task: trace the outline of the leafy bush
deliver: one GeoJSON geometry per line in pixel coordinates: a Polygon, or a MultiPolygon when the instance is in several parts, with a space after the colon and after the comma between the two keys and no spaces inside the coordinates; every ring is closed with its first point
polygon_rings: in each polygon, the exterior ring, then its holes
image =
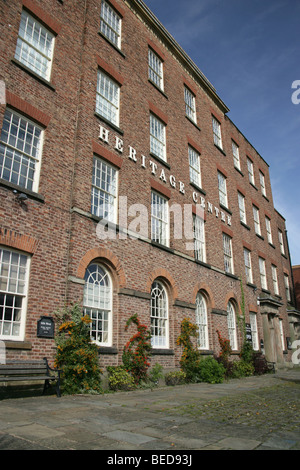
{"type": "Polygon", "coordinates": [[[147,371],[150,366],[149,358],[151,349],[151,335],[146,326],[140,323],[140,321],[136,314],[129,318],[126,324],[125,330],[127,330],[133,322],[137,327],[137,332],[126,344],[123,351],[123,363],[125,367],[132,375],[136,384],[138,384],[147,379],[147,371]]]}
{"type": "Polygon", "coordinates": [[[126,369],[122,366],[108,366],[107,369],[109,376],[108,380],[109,384],[109,388],[114,391],[120,390],[127,391],[131,390],[136,387],[135,386],[134,379],[129,372],[125,370],[126,369]]]}
{"type": "Polygon", "coordinates": [[[190,320],[185,318],[181,324],[181,333],[177,340],[177,345],[182,346],[183,348],[182,357],[181,355],[180,363],[182,371],[186,373],[186,380],[189,382],[195,382],[199,365],[200,357],[200,353],[196,346],[192,343],[191,337],[198,337],[198,330],[197,325],[190,322],[190,320]]]}
{"type": "Polygon", "coordinates": [[[159,363],[156,363],[152,368],[149,373],[149,378],[150,382],[156,385],[158,384],[159,380],[159,379],[163,378],[163,372],[162,374],[163,368],[159,363]]]}
{"type": "Polygon", "coordinates": [[[220,364],[221,364],[224,369],[224,373],[225,379],[229,379],[232,376],[233,362],[223,358],[222,356],[214,356],[214,359],[220,364]]]}
{"type": "Polygon", "coordinates": [[[231,375],[232,378],[239,378],[251,376],[253,375],[255,370],[253,365],[250,363],[243,360],[238,361],[234,362],[233,363],[231,375]]]}
{"type": "Polygon", "coordinates": [[[254,371],[255,375],[260,375],[268,373],[269,371],[268,365],[264,355],[260,352],[254,352],[253,357],[253,363],[254,371]]]}
{"type": "Polygon", "coordinates": [[[55,313],[56,322],[58,326],[58,333],[55,339],[57,347],[55,362],[55,367],[62,371],[62,392],[66,394],[91,393],[101,392],[101,371],[99,365],[97,346],[91,342],[89,325],[91,321],[89,316],[82,316],[82,309],[76,304],[74,306],[55,313]]]}
{"type": "Polygon", "coordinates": [[[165,375],[165,381],[166,385],[171,386],[173,386],[183,384],[186,382],[186,373],[182,371],[172,371],[174,372],[170,372],[165,375]]]}
{"type": "Polygon", "coordinates": [[[247,363],[253,363],[253,358],[254,352],[253,347],[251,342],[247,341],[245,341],[242,346],[241,352],[240,355],[241,360],[247,363]]]}
{"type": "Polygon", "coordinates": [[[200,361],[197,373],[197,381],[201,382],[205,382],[214,384],[223,382],[225,375],[225,370],[224,366],[213,358],[211,356],[200,361]]]}

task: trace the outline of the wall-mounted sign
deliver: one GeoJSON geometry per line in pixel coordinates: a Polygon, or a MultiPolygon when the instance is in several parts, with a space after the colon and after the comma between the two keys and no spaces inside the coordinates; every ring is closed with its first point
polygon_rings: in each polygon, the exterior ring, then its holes
{"type": "Polygon", "coordinates": [[[247,323],[245,324],[246,334],[246,340],[252,343],[252,337],[251,324],[247,323]]]}
{"type": "Polygon", "coordinates": [[[43,338],[54,338],[54,321],[52,317],[48,317],[44,316],[40,318],[40,319],[37,323],[37,336],[43,338]]]}

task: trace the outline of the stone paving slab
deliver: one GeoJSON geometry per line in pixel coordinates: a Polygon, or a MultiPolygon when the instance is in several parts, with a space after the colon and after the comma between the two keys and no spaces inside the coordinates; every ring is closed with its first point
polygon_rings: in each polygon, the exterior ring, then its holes
{"type": "Polygon", "coordinates": [[[225,382],[221,384],[196,384],[130,392],[124,392],[97,396],[93,395],[61,397],[47,396],[0,400],[0,450],[47,450],[120,450],[136,451],[221,450],[289,450],[300,449],[300,369],[259,377],[253,377],[225,382]]]}

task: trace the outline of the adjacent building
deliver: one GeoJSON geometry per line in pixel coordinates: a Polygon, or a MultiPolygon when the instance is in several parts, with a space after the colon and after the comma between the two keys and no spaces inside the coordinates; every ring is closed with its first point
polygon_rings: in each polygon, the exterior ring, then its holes
{"type": "Polygon", "coordinates": [[[181,352],[176,343],[182,319],[189,317],[199,328],[198,346],[204,356],[219,352],[217,330],[230,340],[233,353],[238,356],[242,342],[239,319],[244,291],[246,323],[255,350],[263,350],[269,360],[282,364],[291,361],[290,342],[298,338],[300,313],[296,310],[285,220],[274,208],[268,164],[227,115],[229,110],[205,76],[141,0],[13,0],[0,4],[0,22],[4,33],[1,38],[0,175],[0,336],[9,358],[53,358],[55,353],[53,335],[39,329],[41,320],[50,325],[53,312],[72,302],[80,303],[84,312],[92,317],[91,336],[98,346],[101,365],[121,363],[123,348],[131,333],[124,330],[127,319],[136,312],[152,333],[152,360],[170,368],[178,367],[181,352]]]}

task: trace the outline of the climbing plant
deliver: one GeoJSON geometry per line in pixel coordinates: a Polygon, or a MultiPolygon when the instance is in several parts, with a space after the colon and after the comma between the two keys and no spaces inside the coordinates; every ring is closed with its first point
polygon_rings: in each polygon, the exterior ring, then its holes
{"type": "Polygon", "coordinates": [[[90,334],[90,326],[91,318],[87,315],[83,315],[80,306],[76,304],[75,306],[64,308],[62,311],[54,313],[58,330],[55,340],[57,347],[55,361],[55,367],[62,371],[62,393],[69,394],[101,392],[101,371],[99,366],[98,353],[98,347],[91,341],[90,334]]]}
{"type": "Polygon", "coordinates": [[[126,332],[132,323],[137,326],[137,331],[125,345],[122,358],[125,369],[131,373],[137,385],[147,378],[147,374],[150,363],[149,361],[151,353],[151,336],[150,332],[147,328],[147,326],[141,323],[136,313],[135,315],[131,316],[126,323],[125,330],[126,332]]]}

